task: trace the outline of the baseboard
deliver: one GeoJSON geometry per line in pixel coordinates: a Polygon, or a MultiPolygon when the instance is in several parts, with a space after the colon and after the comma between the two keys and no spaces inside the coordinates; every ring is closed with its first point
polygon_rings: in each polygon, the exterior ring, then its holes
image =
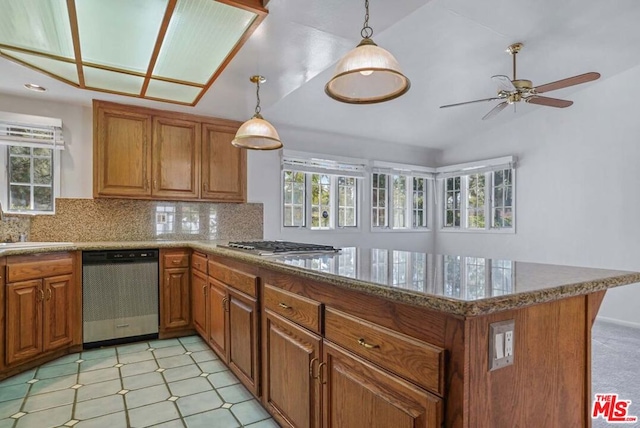
{"type": "Polygon", "coordinates": [[[595,321],[600,321],[619,325],[633,328],[640,329],[640,323],[636,323],[607,317],[597,316],[595,321]]]}

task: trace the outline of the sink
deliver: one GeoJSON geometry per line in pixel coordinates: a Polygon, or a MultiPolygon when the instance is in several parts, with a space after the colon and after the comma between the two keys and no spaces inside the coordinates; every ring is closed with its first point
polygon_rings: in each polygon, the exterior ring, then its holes
{"type": "Polygon", "coordinates": [[[0,243],[0,249],[17,249],[24,248],[45,247],[53,247],[71,245],[73,244],[70,242],[15,242],[11,243],[0,243]]]}

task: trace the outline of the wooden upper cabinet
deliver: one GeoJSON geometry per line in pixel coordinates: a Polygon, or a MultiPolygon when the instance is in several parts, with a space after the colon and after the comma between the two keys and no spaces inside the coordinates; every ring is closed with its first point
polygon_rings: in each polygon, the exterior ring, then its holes
{"type": "Polygon", "coordinates": [[[101,107],[94,104],[94,196],[147,197],[151,195],[150,177],[152,124],[152,115],[131,111],[101,107]]]}
{"type": "Polygon", "coordinates": [[[152,145],[153,161],[153,172],[152,195],[160,197],[177,197],[183,199],[197,199],[199,195],[198,186],[200,175],[200,124],[196,122],[157,117],[153,119],[154,132],[152,145]]]}
{"type": "Polygon", "coordinates": [[[235,136],[235,131],[224,131],[215,125],[203,124],[202,153],[202,184],[201,195],[202,199],[206,199],[233,202],[244,202],[246,198],[246,150],[234,147],[231,142],[235,136]]]}
{"type": "Polygon", "coordinates": [[[175,200],[201,200],[227,202],[246,202],[246,152],[230,144],[241,123],[233,121],[99,101],[94,101],[94,197],[175,200]]]}

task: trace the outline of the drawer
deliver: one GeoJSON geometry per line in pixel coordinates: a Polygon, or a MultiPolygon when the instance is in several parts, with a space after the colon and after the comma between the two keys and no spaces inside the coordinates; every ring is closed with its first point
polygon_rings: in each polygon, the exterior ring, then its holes
{"type": "Polygon", "coordinates": [[[443,395],[444,383],[444,350],[416,339],[330,308],[325,308],[325,337],[329,340],[380,366],[439,395],[443,395]]]}
{"type": "Polygon", "coordinates": [[[193,253],[191,261],[191,264],[192,268],[206,274],[207,272],[207,260],[206,256],[203,255],[198,253],[193,253]]]}
{"type": "Polygon", "coordinates": [[[257,277],[237,270],[224,265],[215,261],[209,260],[208,263],[208,275],[244,293],[253,297],[257,297],[257,277]]]}
{"type": "Polygon", "coordinates": [[[178,252],[174,253],[165,253],[163,257],[164,268],[181,267],[189,267],[189,254],[185,252],[178,252]]]}
{"type": "Polygon", "coordinates": [[[73,273],[73,258],[61,258],[53,260],[41,260],[35,255],[32,260],[26,260],[15,263],[7,263],[7,283],[43,278],[73,273]]]}
{"type": "Polygon", "coordinates": [[[320,323],[321,305],[319,302],[288,292],[267,284],[264,285],[264,307],[304,327],[317,333],[320,333],[320,323]]]}

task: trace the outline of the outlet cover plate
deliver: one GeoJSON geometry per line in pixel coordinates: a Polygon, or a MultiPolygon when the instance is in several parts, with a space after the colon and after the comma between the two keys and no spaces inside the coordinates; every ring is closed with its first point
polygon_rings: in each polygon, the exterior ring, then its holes
{"type": "Polygon", "coordinates": [[[513,364],[514,360],[515,346],[515,320],[508,320],[489,324],[489,337],[489,371],[501,368],[513,364]],[[504,347],[505,343],[504,338],[507,332],[511,332],[511,343],[512,351],[511,355],[506,355],[504,347]],[[496,350],[496,345],[497,343],[503,347],[501,354],[502,354],[502,358],[498,358],[498,350],[496,350]],[[501,340],[496,341],[496,337],[500,334],[503,338],[502,342],[501,340]]]}

